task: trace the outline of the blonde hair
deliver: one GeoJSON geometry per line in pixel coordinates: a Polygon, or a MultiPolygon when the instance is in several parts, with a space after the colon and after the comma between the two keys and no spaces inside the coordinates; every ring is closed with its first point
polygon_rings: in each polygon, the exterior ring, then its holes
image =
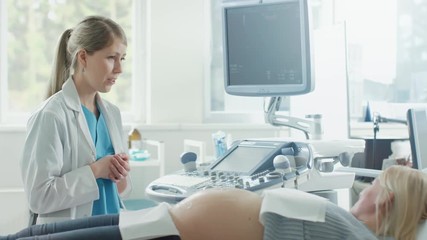
{"type": "Polygon", "coordinates": [[[403,166],[393,166],[386,169],[378,178],[381,188],[376,203],[376,214],[377,219],[382,219],[377,227],[377,233],[384,236],[391,236],[397,239],[406,239],[404,240],[416,239],[418,225],[427,218],[427,175],[421,171],[403,166]],[[391,203],[386,200],[385,211],[380,211],[379,202],[390,197],[391,192],[394,197],[391,203]]]}
{"type": "Polygon", "coordinates": [[[122,39],[123,44],[127,45],[127,38],[122,28],[112,20],[108,18],[100,16],[89,16],[76,25],[75,29],[68,29],[63,32],[59,39],[53,64],[53,69],[47,93],[47,98],[61,90],[63,84],[75,71],[77,67],[77,54],[80,50],[84,49],[90,54],[109,46],[112,44],[115,38],[122,39]]]}

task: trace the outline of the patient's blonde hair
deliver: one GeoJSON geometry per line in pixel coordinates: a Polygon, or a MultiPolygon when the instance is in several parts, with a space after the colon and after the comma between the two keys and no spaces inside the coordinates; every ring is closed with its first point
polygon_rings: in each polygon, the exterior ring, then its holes
{"type": "Polygon", "coordinates": [[[402,239],[409,240],[416,239],[418,225],[427,218],[427,175],[420,171],[409,167],[397,166],[393,166],[388,168],[378,177],[381,187],[376,203],[377,212],[377,219],[382,219],[377,227],[377,233],[384,236],[391,236],[398,240],[402,239]],[[381,199],[388,199],[392,192],[395,198],[391,201],[386,201],[386,205],[382,210],[380,205],[381,199]]]}

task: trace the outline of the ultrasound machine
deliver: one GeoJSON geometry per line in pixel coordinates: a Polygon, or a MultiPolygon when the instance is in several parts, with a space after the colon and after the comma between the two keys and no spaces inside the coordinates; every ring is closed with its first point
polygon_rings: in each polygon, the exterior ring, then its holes
{"type": "Polygon", "coordinates": [[[147,196],[153,200],[176,203],[201,190],[212,188],[236,188],[261,193],[264,189],[284,187],[301,189],[309,192],[351,187],[354,179],[354,173],[333,172],[334,164],[348,165],[355,152],[363,152],[364,142],[357,140],[328,141],[324,140],[303,141],[275,140],[237,140],[224,155],[206,166],[196,166],[197,155],[189,151],[181,155],[181,160],[184,169],[175,173],[158,178],[148,185],[146,189],[147,196]]]}
{"type": "Polygon", "coordinates": [[[322,140],[321,114],[311,114],[302,119],[278,113],[281,109],[280,105],[284,97],[309,93],[313,91],[315,87],[312,51],[311,22],[307,0],[287,0],[285,1],[241,1],[223,5],[223,15],[224,88],[227,94],[239,96],[258,97],[270,97],[269,104],[264,106],[265,120],[274,126],[288,126],[303,131],[306,136],[306,140],[284,139],[247,139],[236,141],[225,154],[207,166],[196,166],[197,156],[193,153],[184,153],[181,157],[184,170],[157,179],[147,186],[146,193],[152,200],[165,201],[175,203],[203,189],[216,188],[236,188],[261,193],[264,189],[282,187],[296,188],[309,192],[351,187],[355,174],[334,171],[335,164],[348,165],[355,152],[364,152],[364,140],[322,140]]]}

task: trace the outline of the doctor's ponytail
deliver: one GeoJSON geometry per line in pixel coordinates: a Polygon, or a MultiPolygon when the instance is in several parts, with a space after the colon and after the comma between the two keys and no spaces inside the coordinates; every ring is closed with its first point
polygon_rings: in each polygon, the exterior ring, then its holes
{"type": "Polygon", "coordinates": [[[68,78],[70,74],[70,66],[72,61],[70,55],[67,51],[67,47],[68,41],[73,30],[72,29],[68,29],[60,36],[56,50],[56,55],[53,62],[53,68],[49,85],[47,92],[46,98],[48,98],[60,90],[61,90],[63,84],[68,78]]]}

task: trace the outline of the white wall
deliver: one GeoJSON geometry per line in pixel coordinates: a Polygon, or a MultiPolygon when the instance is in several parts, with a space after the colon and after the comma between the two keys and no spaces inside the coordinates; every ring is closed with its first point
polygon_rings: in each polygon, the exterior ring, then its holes
{"type": "Polygon", "coordinates": [[[322,124],[324,132],[323,139],[343,139],[348,138],[347,101],[346,59],[345,58],[345,34],[343,24],[331,27],[325,27],[319,30],[313,32],[314,65],[315,79],[315,90],[311,93],[304,95],[291,97],[291,116],[303,116],[307,114],[322,114],[322,124]],[[327,51],[334,48],[333,52],[327,51]]]}
{"type": "Polygon", "coordinates": [[[206,32],[204,19],[205,7],[206,1],[194,0],[179,1],[167,0],[156,0],[151,2],[152,15],[149,26],[150,37],[148,46],[151,65],[148,75],[149,84],[147,88],[147,93],[149,103],[151,110],[148,114],[148,123],[201,123],[203,120],[203,92],[205,50],[204,47],[205,41],[204,37],[206,32]]]}
{"type": "Polygon", "coordinates": [[[22,152],[25,135],[23,128],[18,128],[14,127],[16,128],[6,130],[6,129],[0,127],[0,163],[2,167],[0,167],[0,189],[9,188],[18,188],[22,186],[22,181],[20,176],[20,172],[18,163],[19,161],[19,157],[22,152]]]}
{"type": "Polygon", "coordinates": [[[19,167],[19,158],[22,152],[22,147],[25,135],[23,128],[16,128],[10,129],[0,128],[0,188],[0,235],[8,233],[18,230],[28,223],[28,209],[25,196],[22,187],[22,182],[19,167]]]}
{"type": "Polygon", "coordinates": [[[0,236],[12,233],[18,231],[27,225],[29,220],[29,212],[26,199],[25,194],[22,188],[14,189],[6,188],[8,189],[0,189],[0,236]]]}

